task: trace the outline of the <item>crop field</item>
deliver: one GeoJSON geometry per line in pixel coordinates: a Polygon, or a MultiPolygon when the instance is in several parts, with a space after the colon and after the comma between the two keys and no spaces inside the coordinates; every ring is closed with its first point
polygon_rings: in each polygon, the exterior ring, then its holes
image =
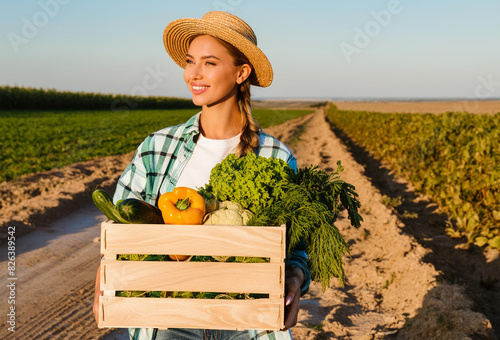
{"type": "MultiPolygon", "coordinates": [[[[102,156],[123,154],[135,150],[147,135],[164,127],[183,123],[200,109],[174,109],[172,110],[91,111],[33,111],[9,110],[0,112],[0,145],[2,152],[0,159],[0,182],[14,179],[22,175],[52,169],[102,156]]],[[[312,112],[312,110],[269,110],[259,109],[252,112],[262,127],[278,124],[290,119],[312,112]]]]}
{"type": "Polygon", "coordinates": [[[454,221],[447,230],[450,235],[456,237],[467,237],[468,241],[477,245],[500,249],[500,113],[492,114],[478,114],[451,112],[442,114],[388,113],[340,110],[331,103],[328,109],[328,118],[337,127],[377,157],[387,162],[396,173],[410,180],[418,191],[428,195],[451,216],[454,221]]]}
{"type": "Polygon", "coordinates": [[[449,112],[463,112],[479,114],[494,114],[500,112],[500,100],[457,100],[453,101],[350,101],[338,101],[334,102],[338,109],[344,111],[364,111],[384,113],[430,113],[439,114],[449,112]]]}
{"type": "Polygon", "coordinates": [[[52,89],[43,89],[7,86],[0,86],[0,110],[93,110],[156,109],[175,109],[196,108],[191,100],[185,98],[181,98],[160,96],[150,96],[146,97],[142,96],[122,95],[82,92],[59,91],[52,89]]]}

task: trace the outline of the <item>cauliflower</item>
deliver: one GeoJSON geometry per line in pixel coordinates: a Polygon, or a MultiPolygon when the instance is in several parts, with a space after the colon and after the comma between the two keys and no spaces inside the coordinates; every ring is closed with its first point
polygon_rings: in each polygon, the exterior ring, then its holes
{"type": "Polygon", "coordinates": [[[219,209],[213,211],[205,216],[203,224],[214,225],[246,225],[250,219],[254,214],[248,210],[244,209],[239,203],[228,201],[224,201],[219,203],[219,209]]]}
{"type": "MultiPolygon", "coordinates": [[[[228,201],[219,202],[219,209],[213,211],[206,215],[203,224],[210,225],[246,225],[253,215],[251,211],[244,209],[239,203],[228,201]]],[[[237,262],[266,262],[265,259],[250,257],[236,257],[237,262]]],[[[231,256],[212,256],[216,261],[223,262],[227,261],[231,256]]]]}

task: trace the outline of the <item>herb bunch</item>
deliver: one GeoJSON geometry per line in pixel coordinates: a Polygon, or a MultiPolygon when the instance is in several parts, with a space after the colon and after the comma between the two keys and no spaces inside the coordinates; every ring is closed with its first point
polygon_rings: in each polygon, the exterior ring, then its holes
{"type": "Polygon", "coordinates": [[[339,160],[336,172],[331,174],[314,166],[299,169],[296,174],[283,160],[258,156],[250,152],[244,157],[239,158],[234,155],[228,156],[212,170],[209,183],[200,191],[205,197],[212,196],[219,200],[236,201],[255,213],[247,225],[287,225],[287,250],[290,254],[300,241],[304,241],[309,258],[312,281],[321,282],[324,291],[333,277],[338,277],[340,285],[344,285],[344,263],[342,257],[349,252],[349,246],[334,224],[338,217],[341,205],[347,210],[351,224],[358,228],[363,218],[358,213],[360,203],[354,186],[341,180],[339,175],[343,168],[339,160]]]}

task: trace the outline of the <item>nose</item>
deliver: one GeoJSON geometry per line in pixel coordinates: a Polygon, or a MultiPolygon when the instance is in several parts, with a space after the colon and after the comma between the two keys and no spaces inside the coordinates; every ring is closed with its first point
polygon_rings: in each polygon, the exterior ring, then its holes
{"type": "Polygon", "coordinates": [[[192,65],[191,69],[190,78],[193,79],[200,79],[203,77],[202,74],[202,69],[200,63],[195,63],[197,64],[192,65]]]}

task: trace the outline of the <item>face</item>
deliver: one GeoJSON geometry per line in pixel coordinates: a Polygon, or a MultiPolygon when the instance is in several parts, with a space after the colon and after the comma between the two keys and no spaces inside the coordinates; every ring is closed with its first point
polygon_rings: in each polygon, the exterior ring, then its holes
{"type": "Polygon", "coordinates": [[[200,106],[211,106],[225,101],[236,96],[238,84],[241,84],[248,76],[250,72],[248,65],[234,66],[234,59],[227,49],[214,38],[207,35],[203,35],[195,38],[191,43],[186,56],[187,64],[184,73],[184,79],[192,94],[194,104],[200,106]]]}

